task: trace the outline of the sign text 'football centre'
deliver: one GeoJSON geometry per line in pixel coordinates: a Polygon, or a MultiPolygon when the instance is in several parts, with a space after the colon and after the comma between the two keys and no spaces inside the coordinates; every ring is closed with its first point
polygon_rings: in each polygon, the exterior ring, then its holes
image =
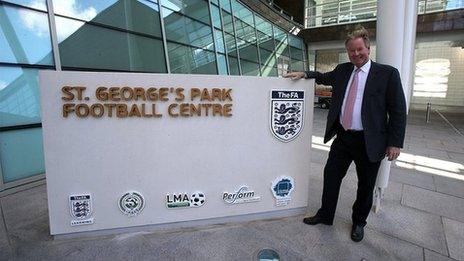
{"type": "Polygon", "coordinates": [[[94,97],[98,102],[88,102],[91,100],[86,91],[87,88],[83,86],[62,86],[61,91],[63,104],[62,105],[62,116],[65,118],[74,115],[80,118],[91,117],[95,118],[110,117],[125,118],[129,117],[148,118],[159,118],[166,114],[171,117],[206,117],[211,116],[228,117],[232,117],[232,89],[228,88],[191,88],[187,90],[181,87],[163,87],[159,88],[151,87],[147,88],[141,87],[107,87],[103,86],[97,87],[94,93],[94,97]],[[163,109],[159,107],[167,103],[167,107],[163,109]]]}

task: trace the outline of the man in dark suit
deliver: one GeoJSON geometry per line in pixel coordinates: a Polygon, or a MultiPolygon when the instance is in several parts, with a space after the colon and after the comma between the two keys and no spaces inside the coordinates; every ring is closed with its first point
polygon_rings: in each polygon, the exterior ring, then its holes
{"type": "Polygon", "coordinates": [[[310,225],[323,224],[332,225],[339,195],[340,185],[352,161],[355,163],[358,180],[358,186],[356,200],[353,205],[351,239],[356,242],[362,241],[364,234],[364,227],[373,202],[373,192],[381,160],[386,157],[391,161],[397,158],[403,145],[406,122],[406,103],[398,70],[390,66],[373,62],[369,59],[370,49],[368,33],[364,28],[360,28],[348,35],[345,45],[350,62],[337,65],[333,71],[322,73],[310,71],[306,72],[294,72],[283,76],[295,80],[303,78],[315,78],[316,83],[333,86],[332,103],[329,111],[324,139],[325,144],[335,136],[324,171],[324,184],[321,207],[315,216],[304,218],[303,222],[310,225]]]}

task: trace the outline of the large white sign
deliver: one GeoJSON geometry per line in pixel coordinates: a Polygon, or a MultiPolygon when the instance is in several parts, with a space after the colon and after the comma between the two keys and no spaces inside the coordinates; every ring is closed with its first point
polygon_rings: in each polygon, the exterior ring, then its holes
{"type": "MultiPolygon", "coordinates": [[[[294,81],[278,78],[120,73],[62,72],[41,71],[40,76],[43,133],[51,235],[119,228],[246,215],[301,208],[307,206],[310,163],[310,148],[313,108],[313,81],[294,81]],[[270,185],[282,176],[292,178],[292,192],[285,204],[278,205],[270,185]],[[242,200],[234,190],[245,185],[254,195],[248,204],[224,204],[235,198],[242,200]]],[[[279,193],[283,184],[278,183],[279,193]]]]}

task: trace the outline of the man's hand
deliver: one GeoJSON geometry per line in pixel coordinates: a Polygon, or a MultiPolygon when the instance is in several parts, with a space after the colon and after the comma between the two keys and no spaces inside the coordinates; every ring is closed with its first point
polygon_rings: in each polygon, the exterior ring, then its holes
{"type": "Polygon", "coordinates": [[[298,80],[302,78],[305,78],[305,73],[303,72],[290,72],[292,73],[288,73],[282,76],[285,78],[291,78],[293,80],[298,80]]]}
{"type": "Polygon", "coordinates": [[[400,148],[396,147],[389,146],[386,150],[386,156],[387,156],[389,161],[393,161],[393,160],[397,159],[400,154],[400,148]]]}

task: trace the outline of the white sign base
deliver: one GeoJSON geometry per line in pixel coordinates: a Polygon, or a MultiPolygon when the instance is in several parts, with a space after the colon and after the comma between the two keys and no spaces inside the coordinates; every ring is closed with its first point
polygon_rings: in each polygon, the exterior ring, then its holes
{"type": "MultiPolygon", "coordinates": [[[[257,216],[264,213],[292,213],[307,206],[310,165],[310,146],[313,117],[313,81],[294,81],[278,78],[250,77],[115,73],[57,72],[41,71],[40,78],[44,148],[51,235],[61,235],[80,232],[114,230],[152,225],[169,226],[180,222],[208,220],[212,222],[234,217],[257,216]],[[171,92],[168,96],[169,101],[157,102],[159,117],[78,117],[73,113],[63,117],[63,104],[68,103],[81,103],[92,104],[113,102],[97,100],[95,93],[96,89],[103,86],[107,87],[174,88],[184,88],[186,96],[184,101],[175,101],[171,92]],[[283,142],[275,138],[270,130],[270,91],[275,90],[305,90],[304,127],[296,138],[289,142],[283,142]],[[214,116],[172,117],[167,112],[168,105],[174,103],[195,103],[200,101],[191,101],[188,93],[192,88],[231,89],[231,117],[214,116]],[[70,214],[69,195],[92,194],[92,224],[71,226],[71,221],[77,219],[70,214]],[[206,201],[196,207],[170,209],[166,208],[166,195],[178,193],[192,193],[196,191],[204,193],[206,201]],[[294,186],[288,206],[277,207],[271,189],[272,182],[280,176],[293,177],[294,186]],[[245,184],[250,187],[261,200],[244,204],[226,204],[222,198],[224,191],[232,191],[245,184]],[[120,198],[129,191],[137,191],[143,198],[143,207],[134,215],[125,215],[120,208],[120,198]],[[63,86],[77,86],[86,87],[81,100],[65,101],[63,97],[70,98],[61,91],[63,86]]],[[[136,209],[129,198],[123,202],[129,210],[136,209]]],[[[134,103],[153,103],[141,100],[134,103]]],[[[135,101],[118,101],[129,104],[135,101]]]]}

